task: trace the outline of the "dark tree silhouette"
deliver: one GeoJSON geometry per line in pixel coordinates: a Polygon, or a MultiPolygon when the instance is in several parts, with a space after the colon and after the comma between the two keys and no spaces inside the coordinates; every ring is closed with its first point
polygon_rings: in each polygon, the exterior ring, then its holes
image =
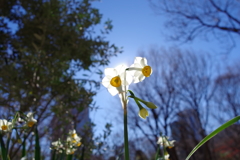
{"type": "Polygon", "coordinates": [[[239,38],[240,34],[240,18],[239,14],[240,10],[240,2],[237,0],[228,0],[224,1],[220,0],[204,0],[200,1],[190,0],[149,0],[151,5],[153,9],[157,14],[165,16],[167,20],[166,27],[172,29],[172,35],[168,36],[173,40],[179,40],[183,42],[191,41],[197,37],[201,37],[205,39],[210,41],[214,38],[216,39],[230,49],[235,46],[234,36],[239,38]]]}

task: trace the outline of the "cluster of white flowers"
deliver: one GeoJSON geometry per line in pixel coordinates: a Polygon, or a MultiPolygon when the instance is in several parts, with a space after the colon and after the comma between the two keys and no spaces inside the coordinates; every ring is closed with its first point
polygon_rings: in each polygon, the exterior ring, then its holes
{"type": "MultiPolygon", "coordinates": [[[[102,81],[103,86],[105,86],[113,97],[114,96],[118,93],[122,103],[123,105],[123,101],[128,101],[126,97],[126,93],[130,84],[133,82],[136,83],[143,81],[145,77],[149,77],[152,73],[152,69],[147,63],[147,59],[142,57],[136,57],[133,64],[129,67],[128,67],[124,65],[120,65],[114,68],[107,68],[104,70],[105,76],[102,81]]],[[[143,107],[139,107],[139,116],[144,119],[148,116],[148,111],[143,107]]]]}
{"type": "Polygon", "coordinates": [[[157,142],[158,145],[159,143],[159,145],[164,147],[167,148],[167,147],[170,148],[174,147],[174,144],[175,140],[170,141],[169,138],[170,137],[164,136],[160,136],[157,142]]]}
{"type": "Polygon", "coordinates": [[[52,148],[49,148],[53,150],[53,149],[60,153],[64,152],[64,150],[67,155],[72,154],[78,149],[76,148],[81,146],[81,137],[78,136],[76,132],[76,130],[70,130],[68,134],[66,142],[64,143],[66,145],[63,145],[63,144],[60,140],[53,142],[52,143],[52,148]]]}
{"type": "MultiPolygon", "coordinates": [[[[15,124],[13,124],[13,120],[11,121],[10,122],[5,119],[0,119],[0,133],[4,134],[3,133],[11,132],[13,128],[14,126],[15,128],[15,124]]],[[[33,114],[34,113],[30,112],[23,118],[24,119],[18,118],[22,120],[19,120],[25,122],[24,127],[34,127],[32,126],[38,122],[36,121],[38,120],[34,119],[33,114]]]]}
{"type": "Polygon", "coordinates": [[[162,147],[164,155],[165,156],[163,156],[157,159],[160,160],[169,160],[170,155],[169,154],[166,149],[166,148],[170,148],[174,147],[174,144],[175,140],[170,141],[169,138],[170,137],[164,136],[160,136],[157,142],[157,144],[158,144],[162,147]]]}

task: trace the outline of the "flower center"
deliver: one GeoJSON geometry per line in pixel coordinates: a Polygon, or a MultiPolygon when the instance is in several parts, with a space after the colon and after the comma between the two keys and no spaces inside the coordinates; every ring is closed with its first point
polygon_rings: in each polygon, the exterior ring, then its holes
{"type": "Polygon", "coordinates": [[[76,143],[76,140],[72,140],[72,143],[76,143]]]}
{"type": "Polygon", "coordinates": [[[7,130],[8,128],[8,126],[7,125],[3,125],[2,127],[1,125],[2,130],[7,130]]]}
{"type": "Polygon", "coordinates": [[[27,123],[28,127],[32,127],[35,123],[36,122],[31,121],[27,123]]]}
{"type": "Polygon", "coordinates": [[[74,134],[71,135],[72,137],[73,138],[78,135],[74,133],[74,134]]]}
{"type": "Polygon", "coordinates": [[[142,72],[145,77],[149,77],[150,76],[152,72],[152,68],[149,66],[145,66],[142,70],[142,72]]]}
{"type": "Polygon", "coordinates": [[[81,142],[78,142],[77,144],[78,148],[81,144],[81,142]]]}
{"type": "Polygon", "coordinates": [[[110,82],[111,85],[115,87],[117,87],[121,86],[121,80],[119,76],[115,76],[117,77],[113,77],[110,82]]]}

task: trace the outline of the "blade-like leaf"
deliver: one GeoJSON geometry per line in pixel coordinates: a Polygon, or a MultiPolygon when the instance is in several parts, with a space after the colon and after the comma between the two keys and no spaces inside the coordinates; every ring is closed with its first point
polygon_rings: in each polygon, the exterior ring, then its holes
{"type": "Polygon", "coordinates": [[[196,146],[195,147],[190,153],[187,157],[186,160],[188,160],[194,153],[198,149],[205,143],[213,137],[220,132],[233,124],[239,120],[240,120],[240,116],[238,116],[234,118],[224,124],[215,130],[207,136],[196,146]]]}
{"type": "Polygon", "coordinates": [[[84,156],[85,148],[83,145],[82,149],[81,160],[84,160],[84,156]]]}
{"type": "Polygon", "coordinates": [[[7,150],[4,143],[2,135],[0,133],[0,137],[1,151],[1,155],[3,160],[7,160],[7,150]]]}
{"type": "Polygon", "coordinates": [[[52,156],[51,160],[55,160],[56,154],[56,150],[53,150],[52,155],[52,156]]]}
{"type": "Polygon", "coordinates": [[[157,151],[155,155],[155,160],[158,160],[159,158],[160,151],[160,147],[158,145],[157,150],[157,151]]]}
{"type": "Polygon", "coordinates": [[[67,156],[67,160],[72,160],[73,156],[72,154],[71,154],[67,156]]]}

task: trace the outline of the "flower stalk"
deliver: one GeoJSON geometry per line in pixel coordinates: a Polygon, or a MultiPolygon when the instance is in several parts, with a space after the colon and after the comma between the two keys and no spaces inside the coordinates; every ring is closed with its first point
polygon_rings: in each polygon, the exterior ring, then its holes
{"type": "MultiPolygon", "coordinates": [[[[122,94],[123,103],[124,117],[124,144],[125,156],[125,160],[129,160],[129,155],[128,140],[128,133],[127,118],[127,91],[126,93],[127,89],[126,84],[124,87],[125,92],[122,92],[123,96],[122,94]]],[[[124,81],[126,81],[126,71],[125,69],[124,76],[124,81]]]]}
{"type": "Polygon", "coordinates": [[[136,102],[139,108],[139,116],[145,120],[148,115],[148,111],[143,107],[141,105],[138,101],[145,104],[148,108],[154,109],[157,108],[153,103],[144,101],[134,96],[133,92],[129,90],[128,89],[128,88],[134,78],[134,83],[137,83],[142,81],[146,78],[144,77],[149,77],[152,73],[152,69],[151,67],[147,65],[147,61],[146,58],[140,57],[136,57],[133,65],[132,65],[128,68],[124,65],[120,65],[114,68],[107,68],[104,70],[105,76],[102,81],[103,86],[105,86],[108,90],[112,96],[119,94],[120,100],[123,108],[124,128],[124,150],[125,160],[129,160],[128,136],[127,115],[127,109],[128,97],[133,98],[136,102]],[[128,90],[130,92],[131,96],[127,96],[127,95],[128,90]]]}
{"type": "Polygon", "coordinates": [[[124,93],[122,93],[123,106],[124,116],[124,150],[125,160],[129,160],[129,155],[128,140],[128,133],[127,118],[127,102],[124,98],[124,96],[125,98],[124,93]]]}

